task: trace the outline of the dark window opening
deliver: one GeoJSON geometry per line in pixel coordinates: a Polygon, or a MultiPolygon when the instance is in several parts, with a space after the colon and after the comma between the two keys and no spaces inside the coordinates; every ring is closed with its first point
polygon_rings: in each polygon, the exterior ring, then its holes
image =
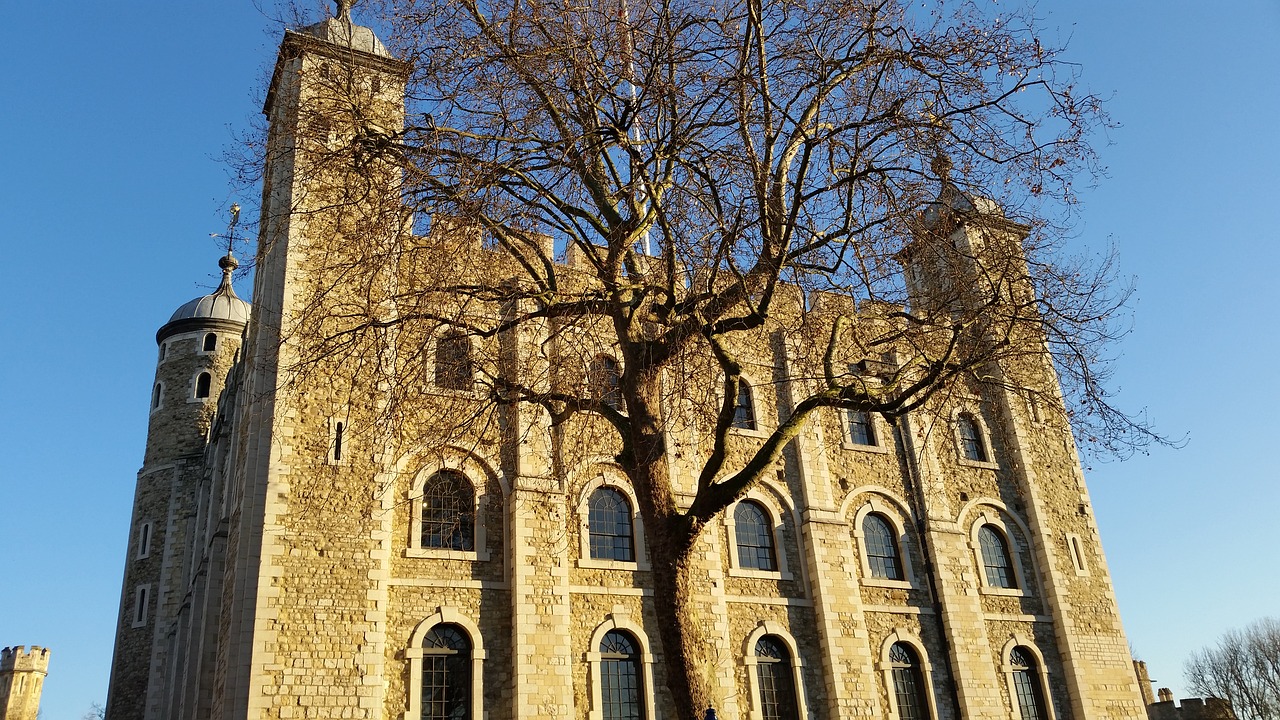
{"type": "Polygon", "coordinates": [[[747,500],[737,503],[734,518],[737,550],[740,568],[776,571],[778,567],[775,548],[772,523],[769,514],[757,502],[747,500]]]}
{"type": "Polygon", "coordinates": [[[211,374],[204,372],[197,377],[195,392],[195,397],[201,399],[210,397],[211,381],[211,374]]]}
{"type": "Polygon", "coordinates": [[[620,410],[622,403],[620,387],[620,370],[618,362],[614,358],[604,355],[600,355],[593,360],[589,369],[589,390],[592,398],[615,410],[620,410]]]}
{"type": "Polygon", "coordinates": [[[980,550],[983,561],[987,584],[992,587],[1010,589],[1016,589],[1018,585],[1007,540],[1001,532],[991,525],[987,524],[982,526],[979,531],[980,550]]]}
{"type": "Polygon", "coordinates": [[[345,426],[343,422],[336,422],[334,429],[333,458],[335,462],[342,460],[344,434],[345,426]]]}
{"type": "Polygon", "coordinates": [[[626,497],[618,490],[608,487],[600,487],[593,492],[589,499],[589,527],[590,557],[594,559],[602,559],[631,562],[635,559],[634,551],[632,509],[626,497]]]}
{"type": "Polygon", "coordinates": [[[424,485],[422,504],[421,547],[468,551],[474,550],[475,492],[471,483],[462,473],[451,470],[441,470],[430,477],[424,485]]]}
{"type": "Polygon", "coordinates": [[[755,649],[762,715],[765,720],[798,720],[799,716],[791,658],[789,651],[778,638],[766,635],[757,640],[755,649]]]}
{"type": "Polygon", "coordinates": [[[157,409],[161,406],[162,396],[162,384],[157,383],[153,388],[152,405],[152,409],[157,409]]]}
{"type": "Polygon", "coordinates": [[[644,714],[642,700],[643,686],[638,645],[632,637],[626,633],[617,630],[606,633],[600,644],[601,664],[600,668],[602,717],[606,720],[643,720],[644,714]]]}
{"type": "Polygon", "coordinates": [[[435,384],[439,387],[456,390],[471,390],[474,382],[474,368],[470,340],[463,332],[452,331],[441,336],[437,342],[435,366],[435,384]]]}
{"type": "Polygon", "coordinates": [[[988,458],[986,450],[977,421],[971,415],[963,414],[958,417],[958,430],[964,456],[968,460],[980,462],[987,462],[988,458]]]}
{"type": "Polygon", "coordinates": [[[745,380],[739,379],[732,426],[736,428],[751,430],[757,429],[756,415],[754,409],[754,401],[752,388],[745,380]]]}
{"type": "Polygon", "coordinates": [[[857,445],[872,446],[877,445],[872,419],[867,412],[852,410],[849,413],[849,424],[850,442],[857,445]]]}
{"type": "Polygon", "coordinates": [[[217,341],[217,335],[214,333],[207,333],[203,340],[203,351],[208,352],[216,349],[217,341]]]}
{"type": "Polygon", "coordinates": [[[472,715],[471,701],[472,689],[472,645],[465,632],[459,626],[451,624],[441,624],[432,628],[427,634],[423,641],[421,712],[421,720],[469,720],[472,715]]]}
{"type": "Polygon", "coordinates": [[[892,526],[887,519],[877,513],[867,514],[863,521],[863,537],[866,546],[865,550],[872,577],[894,580],[904,580],[903,566],[898,546],[892,526]]]}

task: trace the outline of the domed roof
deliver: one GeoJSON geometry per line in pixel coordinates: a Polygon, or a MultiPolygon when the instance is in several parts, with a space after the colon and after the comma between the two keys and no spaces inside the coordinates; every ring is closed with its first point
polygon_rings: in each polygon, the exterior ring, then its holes
{"type": "Polygon", "coordinates": [[[252,304],[241,299],[235,293],[231,281],[232,273],[239,263],[229,254],[219,260],[219,265],[223,272],[223,277],[219,286],[213,293],[193,299],[179,307],[169,319],[170,323],[182,320],[195,319],[204,319],[225,320],[244,324],[248,322],[252,304]]]}

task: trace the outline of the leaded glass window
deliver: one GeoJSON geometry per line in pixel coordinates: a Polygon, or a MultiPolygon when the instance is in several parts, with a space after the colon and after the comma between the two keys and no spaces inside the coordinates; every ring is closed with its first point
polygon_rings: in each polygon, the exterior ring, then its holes
{"type": "Polygon", "coordinates": [[[763,720],[798,720],[799,716],[795,690],[795,682],[790,653],[780,640],[773,636],[765,635],[758,640],[755,648],[757,676],[758,680],[763,720]]]}
{"type": "Polygon", "coordinates": [[[601,709],[604,720],[644,720],[640,655],[636,641],[626,633],[614,630],[606,633],[600,644],[601,709]]]}
{"type": "Polygon", "coordinates": [[[633,544],[632,509],[626,497],[619,490],[609,487],[600,487],[593,492],[589,499],[589,533],[591,558],[631,562],[635,560],[633,544]]]}
{"type": "Polygon", "coordinates": [[[988,586],[997,588],[1016,589],[1018,585],[1009,550],[1009,545],[1003,533],[988,523],[979,529],[979,536],[980,550],[984,566],[986,580],[988,586]]]}
{"type": "Polygon", "coordinates": [[[987,453],[977,421],[970,414],[963,414],[958,417],[958,431],[964,457],[970,461],[984,462],[988,461],[987,453]]]}
{"type": "Polygon", "coordinates": [[[441,336],[437,341],[435,365],[435,385],[444,388],[458,390],[471,390],[474,382],[474,369],[470,341],[466,335],[459,331],[451,331],[441,336]]]}
{"type": "Polygon", "coordinates": [[[1037,663],[1033,654],[1026,648],[1019,646],[1012,649],[1009,657],[1016,701],[1021,720],[1047,720],[1048,716],[1043,692],[1040,681],[1037,663]]]}
{"type": "Polygon", "coordinates": [[[757,426],[752,388],[745,380],[739,379],[732,426],[736,428],[751,430],[755,430],[757,426]]]}
{"type": "Polygon", "coordinates": [[[890,647],[889,656],[894,696],[897,708],[898,720],[929,720],[931,715],[928,709],[928,701],[921,664],[914,650],[906,643],[896,643],[890,647]]]}
{"type": "Polygon", "coordinates": [[[470,720],[472,687],[471,658],[472,645],[466,633],[459,626],[451,624],[439,624],[430,629],[423,641],[421,715],[422,720],[470,720]]]}
{"type": "Polygon", "coordinates": [[[877,445],[873,424],[870,414],[864,411],[850,410],[848,415],[849,419],[849,428],[850,442],[857,445],[872,446],[877,445]]]}
{"type": "Polygon", "coordinates": [[[735,509],[734,519],[739,564],[741,568],[777,571],[777,562],[772,523],[769,515],[760,504],[748,499],[738,503],[735,509]]]}
{"type": "Polygon", "coordinates": [[[904,580],[904,575],[901,557],[893,528],[887,519],[876,513],[870,513],[863,519],[863,536],[868,563],[872,577],[894,580],[904,580]]]}
{"type": "Polygon", "coordinates": [[[470,481],[461,473],[451,470],[441,470],[428,479],[423,489],[421,524],[421,547],[469,551],[474,550],[475,492],[470,481]]]}
{"type": "Polygon", "coordinates": [[[589,383],[592,397],[606,405],[616,410],[621,408],[620,371],[617,361],[610,356],[600,355],[593,360],[589,369],[589,383]]]}

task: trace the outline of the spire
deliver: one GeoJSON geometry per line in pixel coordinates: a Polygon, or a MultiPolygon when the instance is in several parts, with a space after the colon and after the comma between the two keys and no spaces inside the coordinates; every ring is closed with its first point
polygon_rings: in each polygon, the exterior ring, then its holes
{"type": "Polygon", "coordinates": [[[336,18],[341,21],[349,25],[352,24],[351,11],[353,0],[336,0],[337,10],[336,18]]]}
{"type": "Polygon", "coordinates": [[[234,291],[232,281],[232,275],[239,264],[229,248],[227,254],[219,259],[218,264],[221,269],[223,274],[221,282],[214,294],[224,293],[232,297],[237,297],[234,291]]]}

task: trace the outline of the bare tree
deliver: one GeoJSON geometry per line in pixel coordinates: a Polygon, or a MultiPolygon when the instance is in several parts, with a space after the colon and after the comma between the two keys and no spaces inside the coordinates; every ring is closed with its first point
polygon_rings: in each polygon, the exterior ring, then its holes
{"type": "Polygon", "coordinates": [[[1280,716],[1280,618],[1263,618],[1252,623],[1243,629],[1233,629],[1225,633],[1214,646],[1198,650],[1184,665],[1184,675],[1193,693],[1229,700],[1237,715],[1244,720],[1277,720],[1280,716]]]}
{"type": "Polygon", "coordinates": [[[911,5],[897,0],[742,0],[605,0],[491,3],[486,0],[380,0],[364,8],[410,68],[405,128],[371,122],[367,93],[339,74],[302,128],[317,131],[302,143],[313,178],[312,207],[351,209],[331,224],[342,238],[308,257],[323,268],[291,333],[308,339],[291,370],[301,379],[349,372],[354,386],[376,389],[377,420],[391,436],[412,416],[428,414],[437,435],[478,438],[543,422],[561,443],[549,450],[563,471],[565,442],[608,448],[636,488],[652,567],[669,689],[683,720],[711,703],[691,558],[703,528],[777,464],[788,445],[824,407],[879,413],[892,420],[960,388],[1000,386],[1062,408],[1052,366],[1063,380],[1069,421],[1094,447],[1120,454],[1162,439],[1109,403],[1106,359],[1128,288],[1114,284],[1111,259],[1088,260],[1064,245],[1076,200],[1072,184],[1096,171],[1089,134],[1108,121],[1097,98],[1077,86],[1077,69],[1040,38],[1031,12],[998,13],[977,3],[911,5]],[[774,341],[794,360],[783,382],[790,399],[761,440],[743,445],[731,433],[748,367],[774,341]],[[424,395],[412,380],[433,368],[445,386],[474,369],[483,400],[424,395]],[[697,467],[687,490],[671,474],[672,438],[687,430],[704,439],[696,448],[677,449],[697,467]],[[460,331],[471,347],[455,344],[432,364],[432,337],[460,331]],[[405,234],[408,223],[430,217],[425,239],[405,234]],[[975,240],[957,244],[952,233],[963,225],[975,240]]]}

